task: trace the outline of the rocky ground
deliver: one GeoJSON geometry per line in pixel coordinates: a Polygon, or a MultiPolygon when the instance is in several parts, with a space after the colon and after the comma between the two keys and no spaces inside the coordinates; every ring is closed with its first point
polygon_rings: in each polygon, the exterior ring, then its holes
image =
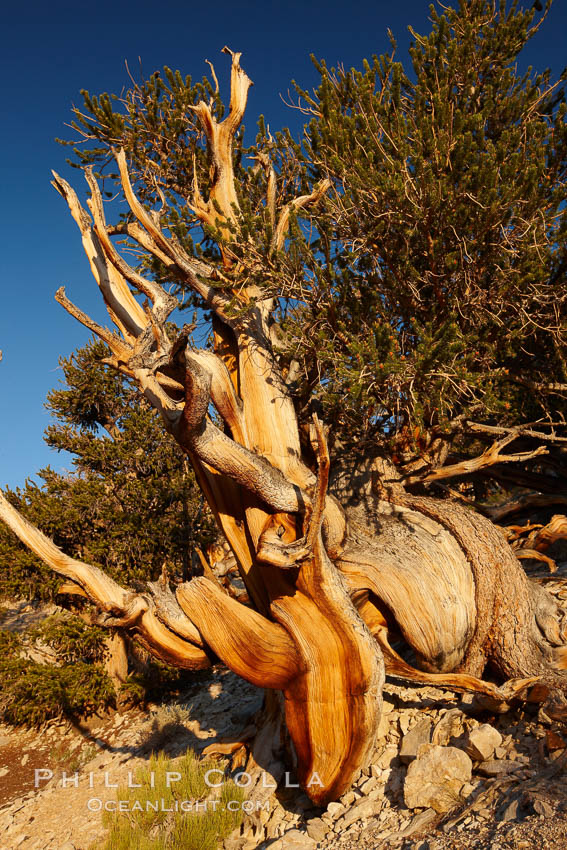
{"type": "Polygon", "coordinates": [[[0,725],[0,845],[0,850],[73,850],[85,850],[105,835],[100,812],[89,811],[89,801],[115,799],[116,784],[126,784],[128,772],[146,763],[152,752],[162,751],[174,759],[191,747],[198,753],[218,735],[229,736],[241,730],[261,705],[262,692],[226,671],[213,671],[206,676],[197,675],[195,683],[180,702],[160,706],[151,705],[147,712],[133,711],[111,715],[77,726],[66,723],[52,723],[40,731],[23,731],[0,725]],[[54,775],[48,780],[48,770],[54,775]]]}
{"type": "MultiPolygon", "coordinates": [[[[532,707],[495,716],[479,709],[474,700],[431,688],[410,689],[389,683],[386,687],[383,716],[371,766],[362,773],[350,791],[325,810],[314,809],[306,796],[292,788],[279,790],[258,813],[248,815],[240,831],[225,841],[225,850],[337,848],[377,848],[405,850],[525,849],[542,847],[563,850],[567,847],[567,787],[565,781],[567,743],[560,728],[532,707]]],[[[261,705],[262,692],[223,670],[202,674],[181,700],[166,706],[151,706],[147,713],[133,712],[104,717],[87,727],[53,724],[39,732],[0,728],[0,850],[85,850],[105,835],[100,813],[89,811],[89,800],[114,798],[117,789],[107,786],[126,781],[127,772],[146,762],[152,750],[161,749],[174,758],[191,746],[198,752],[217,738],[237,734],[261,705]],[[53,778],[34,789],[34,770],[52,770],[53,778]],[[63,770],[69,777],[78,772],[78,787],[62,781],[63,770]]]]}
{"type": "MultiPolygon", "coordinates": [[[[523,705],[501,714],[492,713],[475,698],[431,688],[411,688],[388,681],[384,693],[384,708],[372,761],[342,798],[323,810],[314,808],[308,798],[296,788],[281,786],[258,811],[248,814],[241,828],[223,843],[225,850],[355,850],[532,850],[567,850],[567,730],[534,705],[523,705]]],[[[105,836],[101,815],[89,801],[115,799],[117,784],[126,783],[127,773],[146,763],[152,751],[163,751],[172,759],[192,748],[198,753],[219,739],[238,736],[261,706],[263,692],[227,671],[217,668],[195,675],[190,687],[176,702],[97,717],[81,724],[51,723],[38,732],[0,726],[0,850],[89,850],[105,836]]],[[[37,613],[27,606],[13,613],[13,623],[4,613],[3,628],[29,628],[28,619],[37,613]]],[[[567,592],[564,579],[554,590],[562,600],[567,592]]]]}

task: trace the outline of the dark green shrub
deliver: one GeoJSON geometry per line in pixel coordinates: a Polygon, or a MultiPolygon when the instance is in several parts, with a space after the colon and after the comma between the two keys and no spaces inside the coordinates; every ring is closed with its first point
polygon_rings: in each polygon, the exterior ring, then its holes
{"type": "Polygon", "coordinates": [[[100,664],[77,660],[59,667],[34,661],[23,656],[27,644],[20,636],[0,629],[0,717],[6,722],[16,725],[37,726],[51,719],[64,716],[78,717],[115,704],[116,695],[112,682],[100,664]]]}
{"type": "Polygon", "coordinates": [[[42,642],[55,650],[59,659],[65,663],[69,663],[81,660],[94,662],[103,660],[106,648],[105,639],[108,634],[104,629],[96,626],[88,625],[79,617],[62,618],[53,614],[29,632],[31,638],[42,642]]]}

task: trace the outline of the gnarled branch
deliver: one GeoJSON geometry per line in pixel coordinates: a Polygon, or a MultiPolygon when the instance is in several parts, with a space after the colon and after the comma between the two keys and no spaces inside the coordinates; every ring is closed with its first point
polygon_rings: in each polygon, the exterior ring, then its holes
{"type": "Polygon", "coordinates": [[[525,426],[510,428],[499,426],[492,426],[484,424],[467,421],[466,425],[468,429],[476,433],[488,435],[511,436],[513,433],[517,437],[524,436],[542,440],[547,443],[567,443],[567,437],[560,437],[553,432],[554,425],[560,425],[564,428],[564,423],[549,423],[541,422],[539,427],[547,425],[553,429],[549,434],[542,431],[535,430],[531,427],[525,426]]]}
{"type": "Polygon", "coordinates": [[[212,377],[197,360],[186,354],[185,405],[181,416],[175,428],[176,439],[185,449],[195,453],[200,460],[239,483],[262,499],[275,510],[295,512],[301,510],[309,501],[299,488],[288,482],[284,475],[266,460],[232,440],[206,418],[211,392],[212,377]]]}
{"type": "Polygon", "coordinates": [[[300,658],[295,646],[285,629],[228,596],[218,585],[202,576],[180,586],[177,590],[177,598],[182,609],[196,623],[203,637],[229,668],[249,681],[261,687],[284,689],[300,670],[300,658]]]}
{"type": "MultiPolygon", "coordinates": [[[[220,124],[215,119],[208,104],[202,101],[194,108],[208,140],[213,162],[213,173],[207,203],[203,200],[195,177],[192,209],[200,219],[210,227],[216,228],[219,215],[234,227],[236,223],[236,212],[240,210],[235,185],[232,158],[232,143],[245,111],[248,91],[252,83],[239,64],[241,53],[233,53],[227,46],[222,51],[232,56],[231,77],[231,92],[229,113],[220,124]]],[[[226,239],[230,239],[232,230],[220,224],[220,228],[226,239]]]]}
{"type": "Polygon", "coordinates": [[[143,644],[156,656],[165,661],[187,669],[202,669],[211,665],[210,653],[205,652],[203,641],[195,629],[190,639],[182,638],[168,627],[166,621],[157,617],[151,600],[122,587],[96,566],[83,563],[64,554],[58,547],[16,510],[0,491],[0,517],[19,538],[26,545],[53,570],[80,587],[89,599],[106,614],[101,621],[105,626],[130,628],[135,630],[143,644]]]}
{"type": "Polygon", "coordinates": [[[100,325],[92,319],[69,300],[66,295],[64,287],[60,287],[55,294],[55,300],[71,315],[108,345],[117,361],[117,367],[127,364],[129,359],[133,352],[133,347],[127,343],[115,333],[100,325]]]}
{"type": "MultiPolygon", "coordinates": [[[[146,231],[150,239],[145,241],[144,247],[152,253],[159,257],[152,248],[154,244],[174,265],[176,271],[179,275],[223,320],[230,325],[233,321],[226,311],[230,302],[229,298],[217,289],[202,281],[198,276],[198,271],[192,260],[178,243],[165,235],[135,195],[130,179],[124,150],[120,149],[115,155],[119,170],[123,191],[132,212],[140,224],[146,231]]],[[[132,235],[136,232],[131,230],[132,235]]]]}
{"type": "Polygon", "coordinates": [[[105,220],[102,198],[98,184],[94,177],[91,169],[86,169],[86,176],[92,195],[88,203],[90,209],[93,216],[95,230],[105,255],[122,277],[138,289],[150,299],[153,305],[156,320],[160,325],[167,320],[172,311],[179,306],[178,300],[169,294],[158,284],[145,278],[130,267],[117,251],[109,237],[105,220]]]}
{"type": "MultiPolygon", "coordinates": [[[[504,455],[500,453],[503,448],[518,438],[521,434],[517,432],[513,432],[496,441],[479,456],[437,469],[424,476],[417,479],[422,483],[430,483],[448,478],[470,474],[482,469],[498,464],[514,462],[524,462],[549,453],[547,446],[540,446],[533,450],[514,454],[504,455]]],[[[413,483],[411,478],[405,483],[413,483]]]]}
{"type": "Polygon", "coordinates": [[[122,276],[108,260],[97,235],[92,226],[91,218],[81,205],[75,192],[69,184],[53,171],[54,179],[51,183],[66,201],[72,216],[81,231],[83,246],[89,260],[92,272],[99,287],[110,315],[127,342],[131,342],[141,334],[148,322],[142,308],[135,299],[122,276]]]}
{"type": "Polygon", "coordinates": [[[316,186],[310,194],[301,196],[295,199],[285,206],[280,215],[272,240],[271,251],[280,251],[283,247],[289,224],[289,219],[291,212],[318,202],[326,193],[331,185],[331,181],[325,178],[316,186]]]}

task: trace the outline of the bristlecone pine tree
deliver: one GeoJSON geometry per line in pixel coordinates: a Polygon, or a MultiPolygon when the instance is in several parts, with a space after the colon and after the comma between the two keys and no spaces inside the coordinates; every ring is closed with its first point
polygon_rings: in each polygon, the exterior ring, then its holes
{"type": "Polygon", "coordinates": [[[215,78],[195,85],[168,69],[135,86],[123,99],[88,96],[74,123],[85,143],[78,156],[90,189],[87,212],[68,183],[57,175],[53,183],[68,204],[115,329],[98,326],[59,290],[57,301],[111,348],[111,364],[137,385],[185,453],[234,556],[252,604],[243,606],[210,577],[198,577],[172,590],[165,576],[138,594],[93,566],[67,556],[1,498],[1,517],[30,548],[101,608],[106,626],[126,629],[158,657],[186,669],[201,669],[217,660],[270,693],[264,724],[251,750],[257,765],[273,770],[281,733],[300,781],[313,800],[321,804],[342,794],[369,756],[380,716],[384,674],[482,694],[499,702],[525,697],[564,704],[562,613],[548,592],[527,577],[500,529],[466,502],[496,494],[504,471],[516,467],[534,502],[559,499],[564,477],[562,427],[567,381],[565,326],[565,107],[550,74],[517,76],[516,58],[535,28],[533,13],[490,0],[462,1],[458,10],[435,14],[429,37],[414,35],[410,75],[390,56],[366,63],[362,72],[329,71],[322,65],[319,91],[300,94],[299,106],[311,117],[301,149],[287,131],[273,138],[262,123],[255,147],[245,149],[240,126],[251,82],[232,52],[230,108],[225,118],[215,78]],[[198,349],[191,326],[172,337],[168,322],[185,292],[211,323],[210,344],[198,349]],[[117,224],[107,224],[100,179],[118,180],[128,209],[117,224]],[[366,471],[368,481],[329,488],[330,469],[366,471]],[[117,235],[139,256],[138,267],[128,264],[117,235]],[[435,482],[456,480],[453,499],[435,482]],[[481,679],[487,666],[503,685],[481,679]],[[408,652],[390,647],[396,633],[408,652]]]}

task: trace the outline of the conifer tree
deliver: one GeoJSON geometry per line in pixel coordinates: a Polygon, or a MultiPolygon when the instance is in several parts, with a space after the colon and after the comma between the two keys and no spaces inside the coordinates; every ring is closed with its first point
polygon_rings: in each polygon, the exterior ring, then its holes
{"type": "Polygon", "coordinates": [[[303,786],[318,804],[338,797],[369,758],[380,716],[384,674],[481,693],[499,703],[520,698],[566,703],[564,614],[548,592],[527,577],[499,529],[480,512],[425,488],[438,480],[484,474],[501,482],[503,467],[518,466],[517,478],[542,497],[562,481],[565,379],[565,110],[561,88],[546,74],[517,76],[516,60],[538,23],[515,2],[463,1],[457,10],[432,11],[432,33],[414,36],[409,72],[388,55],[347,74],[320,64],[321,87],[299,103],[310,117],[304,145],[285,131],[273,137],[261,122],[255,146],[246,150],[241,128],[250,80],[232,52],[230,108],[224,113],[215,79],[196,84],[167,68],[118,98],[85,96],[85,109],[74,116],[82,142],[77,154],[91,193],[87,211],[70,185],[56,174],[54,184],[69,206],[115,329],[102,328],[59,291],[57,301],[112,350],[107,362],[136,385],[190,463],[219,527],[232,549],[250,601],[247,606],[230,597],[209,573],[173,588],[165,579],[141,591],[113,579],[86,558],[73,559],[28,522],[0,495],[0,515],[25,544],[100,607],[105,626],[126,629],[157,656],[185,669],[201,669],[219,658],[236,673],[268,690],[264,728],[253,746],[254,763],[276,770],[282,739],[303,786]],[[187,295],[208,327],[208,337],[187,324],[172,335],[170,318],[187,295]],[[358,476],[355,507],[344,484],[329,492],[330,469],[350,466],[358,476]],[[115,208],[102,199],[115,180],[129,210],[113,225],[106,221],[115,208]],[[405,641],[405,659],[389,643],[392,630],[405,641]],[[142,259],[135,268],[126,258],[121,239],[142,259]],[[481,678],[487,665],[504,683],[498,686],[481,678]]]}

